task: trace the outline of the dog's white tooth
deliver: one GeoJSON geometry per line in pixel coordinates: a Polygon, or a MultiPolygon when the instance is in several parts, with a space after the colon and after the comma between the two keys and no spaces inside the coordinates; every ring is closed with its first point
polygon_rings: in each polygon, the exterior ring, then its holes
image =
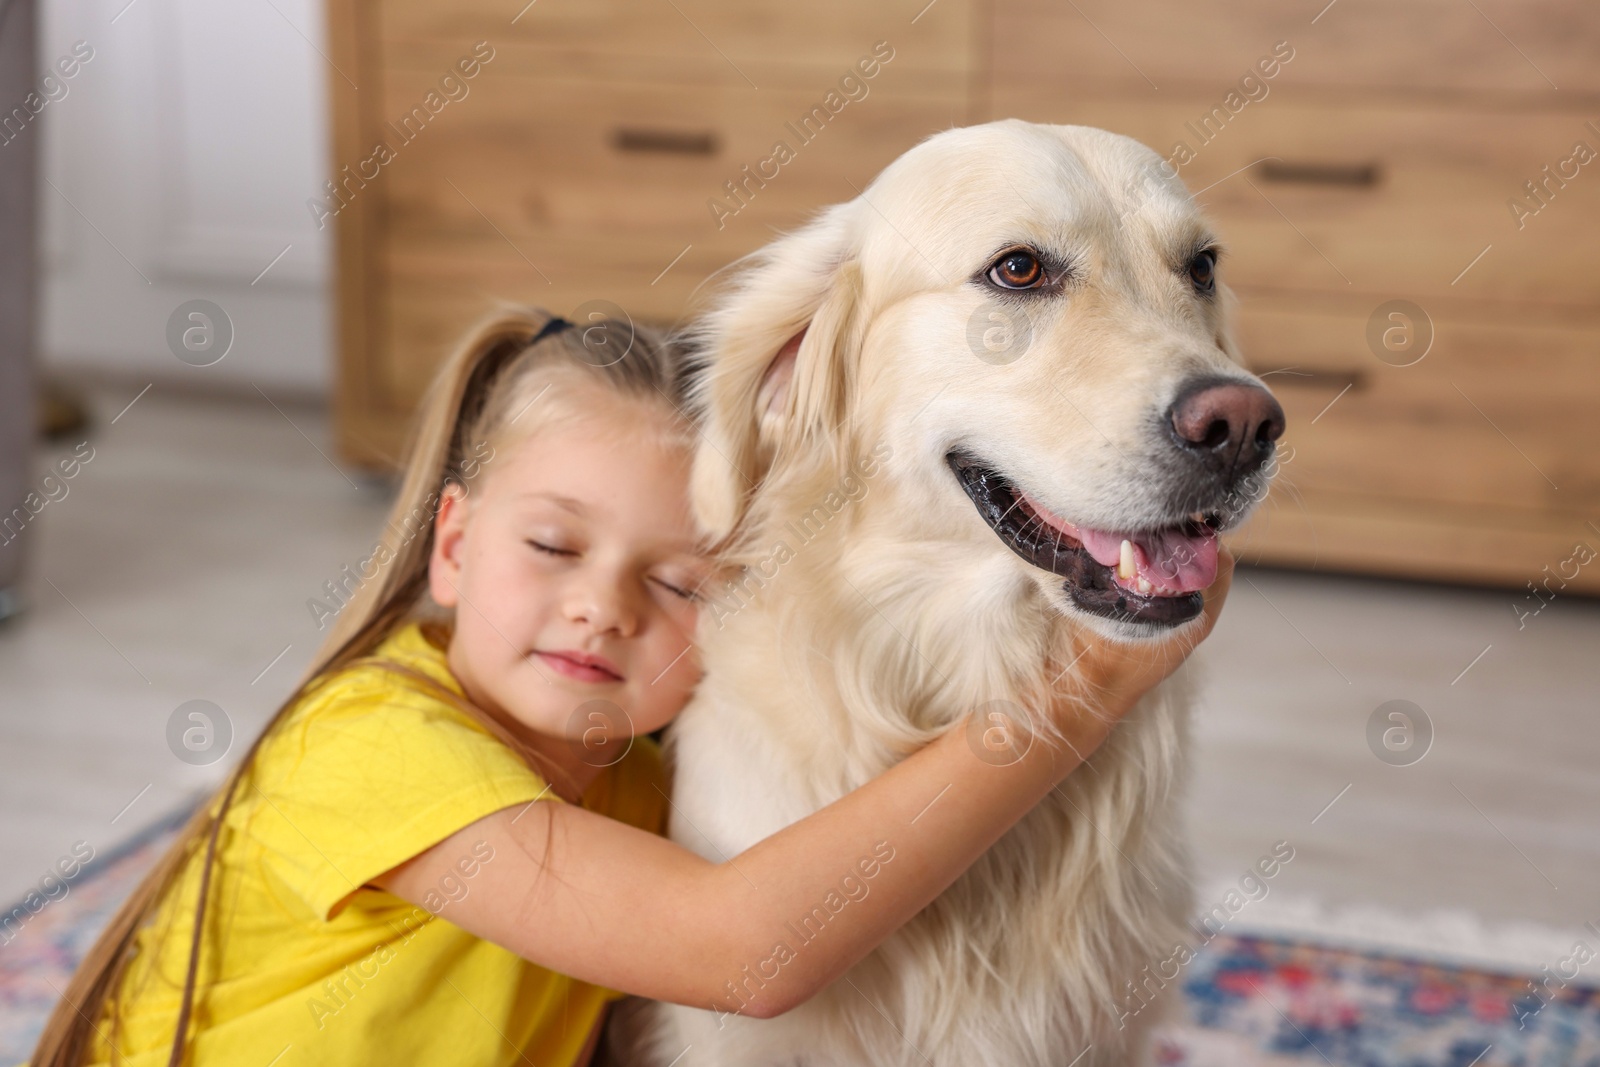
{"type": "Polygon", "coordinates": [[[1135,578],[1137,571],[1136,559],[1131,541],[1125,538],[1121,543],[1118,571],[1118,576],[1125,580],[1131,580],[1135,578]]]}
{"type": "Polygon", "coordinates": [[[1148,596],[1154,591],[1154,587],[1148,579],[1141,577],[1135,582],[1135,591],[1142,595],[1148,596]]]}

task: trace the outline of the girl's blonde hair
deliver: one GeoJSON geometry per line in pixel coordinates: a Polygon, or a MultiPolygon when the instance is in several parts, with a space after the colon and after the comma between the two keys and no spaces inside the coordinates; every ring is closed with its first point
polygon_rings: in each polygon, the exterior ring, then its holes
{"type": "MultiPolygon", "coordinates": [[[[219,832],[235,790],[265,739],[291,708],[342,670],[372,663],[397,671],[463,709],[532,763],[532,756],[493,719],[421,673],[373,658],[373,651],[425,604],[435,509],[448,484],[466,488],[482,464],[523,434],[578,415],[583,408],[576,394],[584,384],[680,414],[685,411],[688,373],[672,348],[652,332],[616,318],[572,324],[531,307],[500,310],[474,327],[437,373],[413,424],[401,486],[384,529],[383,573],[363,585],[341,612],[310,666],[210,802],[193,815],[154,869],[143,879],[90,949],[48,1020],[30,1062],[33,1067],[77,1067],[89,1050],[89,1040],[109,1002],[116,1021],[115,997],[138,931],[202,845],[204,853],[187,975],[169,1065],[181,1064],[194,995],[204,913],[219,832]]],[[[666,433],[687,442],[692,433],[687,417],[668,420],[666,433]]],[[[110,1040],[115,1058],[115,1022],[110,1040]]]]}

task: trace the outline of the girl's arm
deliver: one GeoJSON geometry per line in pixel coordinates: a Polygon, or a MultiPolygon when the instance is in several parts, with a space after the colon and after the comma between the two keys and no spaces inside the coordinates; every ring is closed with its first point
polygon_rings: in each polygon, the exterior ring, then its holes
{"type": "Polygon", "coordinates": [[[493,860],[479,865],[464,895],[438,913],[460,928],[562,974],[650,998],[766,1018],[797,1007],[838,977],[928,904],[1104,740],[1115,721],[1179,664],[1212,627],[1231,578],[1232,562],[1225,554],[1216,584],[1206,591],[1205,617],[1190,633],[1154,646],[1095,645],[1080,665],[1104,695],[1101,707],[1091,710],[1055,709],[1067,746],[1058,748],[1038,736],[1020,761],[999,767],[977,758],[961,728],[952,729],[867,784],[722,863],[711,862],[664,838],[566,803],[527,805],[491,813],[373,881],[401,899],[419,903],[448,876],[458,877],[457,862],[493,847],[493,860]],[[849,897],[840,884],[848,875],[856,888],[849,897]]]}

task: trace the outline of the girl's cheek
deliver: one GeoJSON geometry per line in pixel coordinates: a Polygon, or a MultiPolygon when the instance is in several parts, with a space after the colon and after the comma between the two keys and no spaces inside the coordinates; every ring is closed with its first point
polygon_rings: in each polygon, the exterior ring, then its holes
{"type": "Polygon", "coordinates": [[[677,606],[675,621],[680,631],[687,635],[693,635],[702,613],[710,610],[703,599],[692,601],[680,601],[677,606]]]}
{"type": "Polygon", "coordinates": [[[682,659],[674,669],[682,679],[682,683],[686,689],[692,689],[703,678],[704,672],[699,653],[697,648],[691,647],[689,651],[683,655],[682,659]]]}
{"type": "Polygon", "coordinates": [[[677,625],[666,630],[653,656],[657,664],[651,672],[651,677],[659,677],[661,686],[670,686],[674,691],[681,690],[686,692],[698,683],[703,674],[699,651],[691,639],[694,632],[692,616],[687,625],[677,625]],[[685,652],[685,643],[689,646],[685,652]]]}

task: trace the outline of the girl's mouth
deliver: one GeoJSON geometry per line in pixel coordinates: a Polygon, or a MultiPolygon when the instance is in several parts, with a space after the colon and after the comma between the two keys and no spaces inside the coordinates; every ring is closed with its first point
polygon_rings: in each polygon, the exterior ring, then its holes
{"type": "Polygon", "coordinates": [[[535,650],[533,654],[559,674],[577,681],[593,683],[614,683],[622,680],[622,676],[602,658],[574,651],[548,652],[535,650]]]}

